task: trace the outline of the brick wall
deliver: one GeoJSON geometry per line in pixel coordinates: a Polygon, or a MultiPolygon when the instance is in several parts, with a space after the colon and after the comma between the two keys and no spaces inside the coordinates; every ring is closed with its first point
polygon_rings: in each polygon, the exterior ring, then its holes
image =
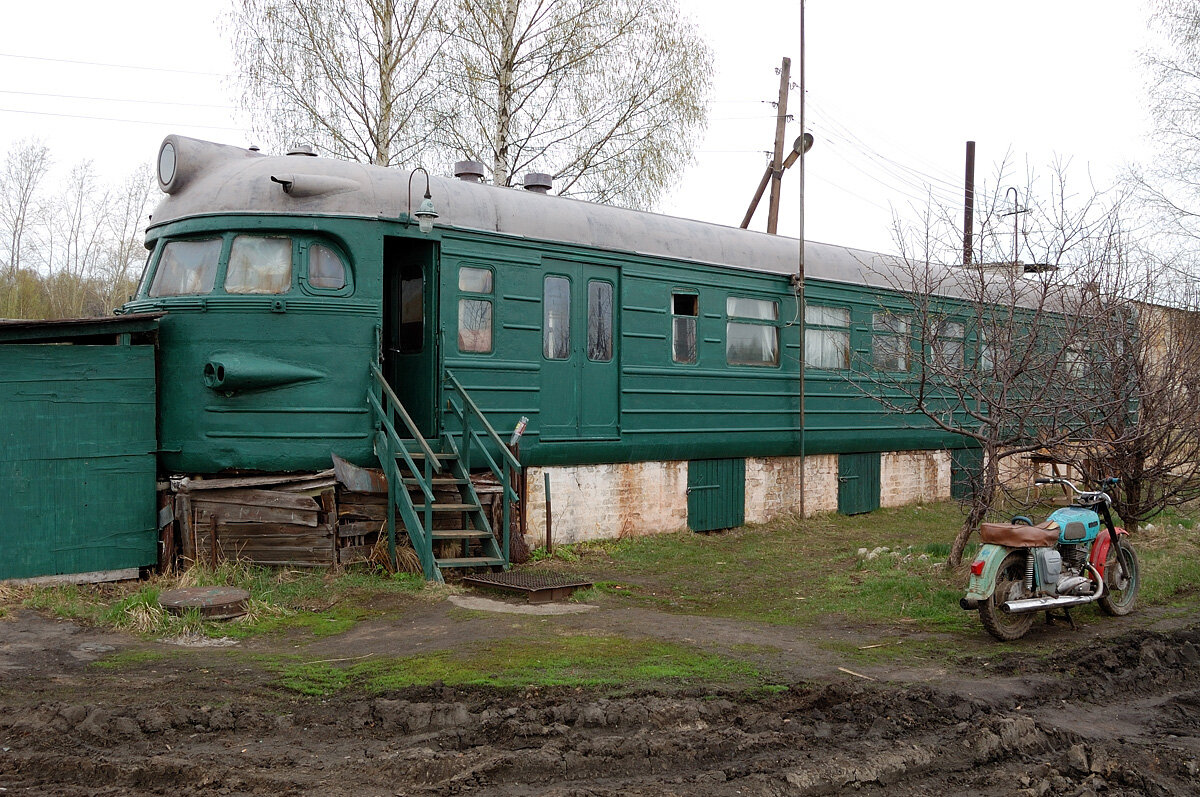
{"type": "Polygon", "coordinates": [[[886,452],[881,455],[881,491],[880,502],[882,507],[892,507],[925,501],[944,500],[950,498],[951,460],[947,451],[912,451],[908,452],[886,452]]]}
{"type": "Polygon", "coordinates": [[[566,544],[584,541],[681,530],[687,528],[687,461],[669,461],[538,468],[528,468],[526,521],[528,542],[535,547],[545,544],[545,493],[544,474],[549,472],[552,507],[552,533],[554,542],[566,544]]]}
{"type": "MultiPolygon", "coordinates": [[[[527,469],[526,541],[534,548],[545,544],[545,503],[544,474],[550,473],[553,541],[558,544],[685,530],[687,526],[687,461],[671,461],[537,468],[527,469]]],[[[950,458],[947,451],[884,453],[881,462],[881,504],[886,507],[950,497],[950,458]]],[[[745,522],[762,523],[800,511],[800,461],[798,457],[747,458],[745,522]]],[[[816,455],[805,458],[806,513],[811,516],[838,510],[838,455],[816,455]]]]}

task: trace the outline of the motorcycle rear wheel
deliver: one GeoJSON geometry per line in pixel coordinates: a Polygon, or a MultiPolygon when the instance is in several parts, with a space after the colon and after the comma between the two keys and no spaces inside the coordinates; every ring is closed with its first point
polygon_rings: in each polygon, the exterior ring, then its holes
{"type": "Polygon", "coordinates": [[[992,636],[1001,641],[1014,641],[1024,636],[1031,629],[1036,617],[1036,613],[1007,613],[1001,607],[1007,601],[1017,599],[1024,595],[1025,564],[1027,555],[1024,551],[1014,551],[1005,557],[997,573],[995,587],[992,594],[987,600],[980,603],[978,609],[983,626],[992,636]]]}
{"type": "Polygon", "coordinates": [[[1104,577],[1106,592],[1098,601],[1100,609],[1105,613],[1112,616],[1123,616],[1129,614],[1134,607],[1140,581],[1138,557],[1132,545],[1125,539],[1119,538],[1110,553],[1105,568],[1104,577]]]}

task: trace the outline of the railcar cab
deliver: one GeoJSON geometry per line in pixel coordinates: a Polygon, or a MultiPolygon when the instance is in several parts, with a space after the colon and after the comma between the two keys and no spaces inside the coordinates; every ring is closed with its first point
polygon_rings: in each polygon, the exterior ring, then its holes
{"type": "Polygon", "coordinates": [[[197,473],[231,470],[294,470],[328,468],[330,451],[357,461],[370,460],[369,426],[362,400],[366,390],[366,364],[376,351],[376,301],[366,296],[350,235],[304,220],[247,216],[192,219],[167,225],[148,241],[151,251],[136,297],[124,307],[125,311],[165,310],[159,353],[159,430],[163,464],[170,470],[197,473]]]}

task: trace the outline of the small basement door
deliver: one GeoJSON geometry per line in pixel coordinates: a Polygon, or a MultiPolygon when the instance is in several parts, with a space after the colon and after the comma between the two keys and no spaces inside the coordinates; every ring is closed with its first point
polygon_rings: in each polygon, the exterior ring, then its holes
{"type": "Polygon", "coordinates": [[[873,511],[880,507],[881,467],[881,455],[877,452],[872,453],[842,454],[838,456],[838,513],[848,515],[860,514],[873,511]]]}
{"type": "Polygon", "coordinates": [[[688,462],[688,527],[694,531],[706,531],[743,526],[745,521],[745,459],[723,459],[719,460],[697,460],[688,462]]]}

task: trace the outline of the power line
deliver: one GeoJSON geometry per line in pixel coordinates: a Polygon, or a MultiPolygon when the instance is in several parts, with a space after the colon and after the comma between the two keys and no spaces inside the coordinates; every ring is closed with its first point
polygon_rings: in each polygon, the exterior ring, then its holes
{"type": "Polygon", "coordinates": [[[167,122],[159,120],[143,120],[84,115],[25,110],[5,108],[0,108],[0,113],[11,113],[66,118],[133,124],[152,125],[162,126],[246,132],[245,128],[178,122],[167,122]]]}
{"type": "Polygon", "coordinates": [[[62,99],[109,102],[182,106],[186,107],[211,108],[233,110],[234,106],[228,105],[179,102],[166,100],[130,99],[81,95],[73,95],[0,89],[0,94],[4,94],[62,99]]]}
{"type": "Polygon", "coordinates": [[[98,67],[142,71],[146,71],[214,77],[230,77],[229,74],[137,65],[98,62],[7,53],[0,53],[0,58],[7,58],[98,67]]]}

